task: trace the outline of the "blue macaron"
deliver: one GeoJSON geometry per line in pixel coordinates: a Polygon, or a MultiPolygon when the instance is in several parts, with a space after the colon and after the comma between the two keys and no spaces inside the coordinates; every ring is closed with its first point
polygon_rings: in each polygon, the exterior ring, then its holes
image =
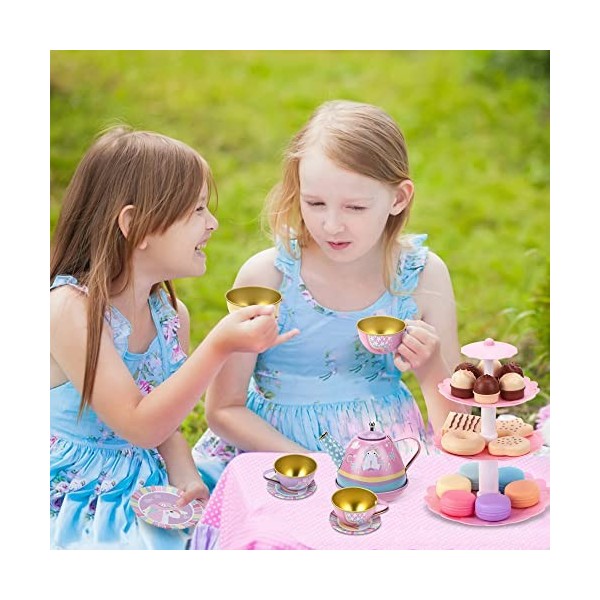
{"type": "Polygon", "coordinates": [[[479,491],[479,463],[476,461],[472,461],[470,462],[466,462],[462,464],[459,470],[460,474],[466,477],[471,481],[472,491],[479,491]]]}
{"type": "Polygon", "coordinates": [[[498,468],[499,486],[499,491],[503,494],[506,486],[513,481],[522,480],[525,478],[524,472],[520,469],[516,467],[510,466],[502,467],[498,468]]]}

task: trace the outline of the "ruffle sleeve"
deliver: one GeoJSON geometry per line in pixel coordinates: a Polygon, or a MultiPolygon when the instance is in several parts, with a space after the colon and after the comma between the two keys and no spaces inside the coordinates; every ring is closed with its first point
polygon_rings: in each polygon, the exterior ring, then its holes
{"type": "Polygon", "coordinates": [[[429,249],[424,243],[428,237],[427,234],[420,234],[412,236],[409,240],[411,246],[402,253],[398,266],[397,275],[394,285],[394,292],[413,292],[416,288],[421,274],[426,263],[429,249]]]}

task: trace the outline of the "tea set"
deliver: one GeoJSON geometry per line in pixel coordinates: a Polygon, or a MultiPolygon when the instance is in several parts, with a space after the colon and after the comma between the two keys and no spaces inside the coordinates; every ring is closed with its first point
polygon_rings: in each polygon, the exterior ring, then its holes
{"type": "MultiPolygon", "coordinates": [[[[346,450],[326,432],[319,438],[338,467],[336,482],[339,489],[333,494],[331,500],[333,508],[330,518],[330,525],[339,533],[360,535],[377,530],[381,525],[380,515],[389,510],[388,503],[379,498],[392,501],[408,486],[407,469],[419,454],[421,447],[419,441],[413,438],[402,438],[413,440],[417,445],[417,450],[405,464],[393,440],[382,432],[375,429],[375,422],[370,422],[370,430],[359,434],[352,439],[346,450]]],[[[311,496],[316,490],[315,475],[318,465],[313,458],[299,454],[290,454],[278,458],[272,467],[264,472],[263,476],[268,482],[268,491],[275,497],[286,500],[299,500],[311,496]]]]}
{"type": "MultiPolygon", "coordinates": [[[[369,431],[360,433],[353,438],[346,449],[327,432],[323,432],[319,439],[338,467],[336,484],[340,489],[333,494],[330,522],[334,529],[343,533],[363,534],[376,530],[381,524],[380,515],[390,508],[378,498],[388,501],[393,500],[408,487],[407,470],[421,450],[420,442],[413,438],[403,438],[416,443],[416,450],[405,465],[396,445],[400,440],[393,440],[382,432],[375,429],[375,423],[371,421],[369,431]]],[[[317,488],[314,478],[317,467],[316,462],[308,456],[297,454],[281,456],[263,475],[268,482],[267,489],[271,495],[284,500],[299,500],[313,495],[317,488]]],[[[366,349],[375,354],[393,353],[399,346],[406,329],[404,321],[390,316],[380,315],[364,318],[358,321],[357,328],[359,339],[366,349]]],[[[276,290],[258,286],[231,288],[225,295],[229,313],[251,305],[272,305],[276,308],[273,316],[277,317],[283,296],[276,290]]]]}

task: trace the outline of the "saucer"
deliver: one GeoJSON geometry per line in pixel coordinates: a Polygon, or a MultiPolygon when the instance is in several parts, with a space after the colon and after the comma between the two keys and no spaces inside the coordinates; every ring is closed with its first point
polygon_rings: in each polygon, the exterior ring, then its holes
{"type": "Polygon", "coordinates": [[[371,533],[380,528],[381,524],[381,517],[378,515],[374,515],[369,522],[370,523],[357,527],[351,527],[341,523],[334,511],[332,511],[329,516],[329,520],[330,524],[334,530],[347,535],[363,535],[371,533]]]}
{"type": "Polygon", "coordinates": [[[199,520],[205,508],[204,503],[198,500],[193,500],[189,503],[181,507],[175,505],[184,492],[172,486],[153,486],[140,488],[133,493],[130,504],[135,514],[141,519],[154,526],[165,529],[184,529],[195,525],[199,520]]]}
{"type": "Polygon", "coordinates": [[[312,495],[317,490],[316,482],[313,480],[307,488],[296,492],[283,488],[280,484],[272,481],[268,481],[267,486],[267,491],[275,497],[285,500],[298,500],[306,498],[312,495]]]}
{"type": "MultiPolygon", "coordinates": [[[[393,501],[399,497],[406,489],[408,486],[408,478],[404,485],[397,489],[386,492],[374,492],[378,498],[387,502],[393,501]]],[[[343,488],[339,483],[336,477],[335,483],[337,488],[343,488]]]]}

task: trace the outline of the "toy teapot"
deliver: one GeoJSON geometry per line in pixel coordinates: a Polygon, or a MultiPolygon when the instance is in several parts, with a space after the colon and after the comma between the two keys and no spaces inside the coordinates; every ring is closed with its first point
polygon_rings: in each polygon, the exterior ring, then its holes
{"type": "Polygon", "coordinates": [[[418,455],[421,449],[421,444],[414,438],[404,438],[400,440],[393,440],[383,432],[375,430],[375,422],[369,422],[370,430],[359,434],[353,438],[345,451],[339,443],[330,436],[328,432],[324,432],[319,439],[338,467],[337,482],[340,487],[348,487],[357,486],[366,488],[377,494],[396,491],[403,487],[408,483],[406,471],[418,455]],[[405,439],[413,440],[417,445],[416,452],[405,466],[395,443],[405,439]]]}

